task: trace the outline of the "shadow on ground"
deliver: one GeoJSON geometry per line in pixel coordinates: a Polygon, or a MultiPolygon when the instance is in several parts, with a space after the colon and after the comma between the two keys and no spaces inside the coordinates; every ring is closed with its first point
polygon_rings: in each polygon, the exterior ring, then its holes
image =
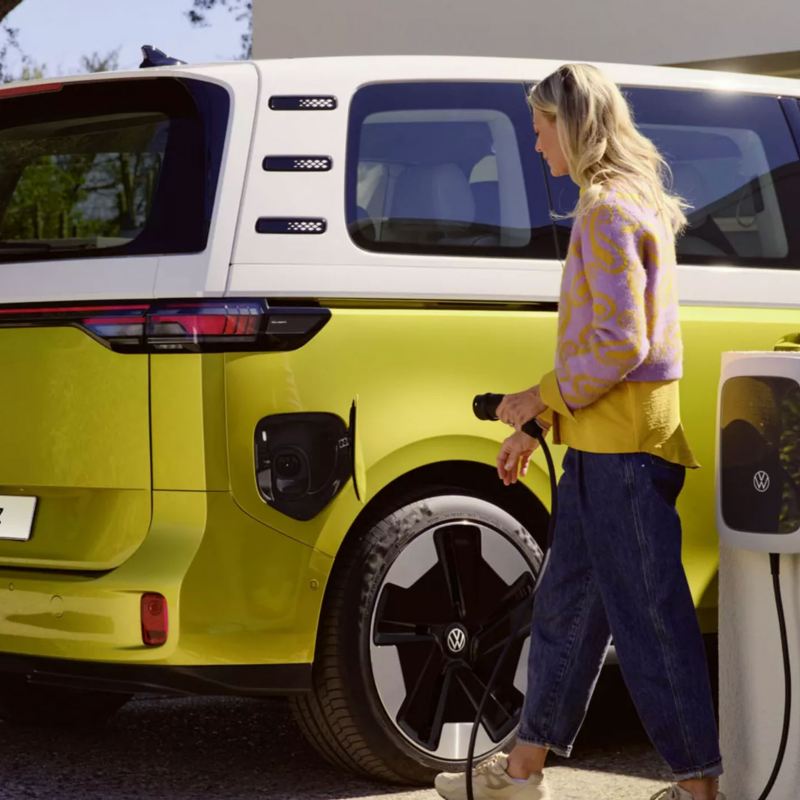
{"type": "MultiPolygon", "coordinates": [[[[356,778],[328,766],[306,742],[294,724],[285,701],[218,698],[169,699],[142,696],[125,706],[106,728],[96,731],[20,728],[0,723],[0,799],[9,800],[41,798],[45,800],[126,800],[139,797],[157,800],[249,800],[256,798],[326,800],[342,798],[433,797],[433,791],[411,791],[356,778]]],[[[666,774],[649,745],[615,667],[605,670],[572,759],[553,759],[553,765],[662,780],[666,774]]]]}

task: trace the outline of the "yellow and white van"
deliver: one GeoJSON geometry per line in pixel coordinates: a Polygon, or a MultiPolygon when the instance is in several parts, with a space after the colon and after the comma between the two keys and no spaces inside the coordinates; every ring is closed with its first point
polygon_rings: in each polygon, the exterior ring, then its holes
{"type": "MultiPolygon", "coordinates": [[[[526,93],[556,62],[483,58],[367,57],[283,60],[159,68],[8,85],[0,89],[0,702],[5,719],[101,719],[138,691],[290,695],[309,739],[334,763],[390,780],[415,781],[463,763],[475,707],[503,643],[514,636],[514,649],[480,727],[478,753],[493,753],[514,733],[524,691],[527,630],[509,630],[505,610],[530,587],[540,559],[549,503],[548,481],[540,455],[524,483],[503,487],[493,465],[505,429],[473,418],[473,395],[524,389],[552,366],[558,291],[570,223],[550,215],[573,207],[576,188],[567,180],[548,177],[536,152],[526,93]]],[[[791,80],[607,64],[632,101],[638,124],[670,160],[677,190],[692,204],[690,229],[678,244],[686,372],[682,390],[684,424],[704,469],[690,474],[681,501],[686,567],[703,627],[715,629],[717,555],[712,492],[715,401],[720,350],[766,349],[800,327],[800,83],[791,80]]]]}

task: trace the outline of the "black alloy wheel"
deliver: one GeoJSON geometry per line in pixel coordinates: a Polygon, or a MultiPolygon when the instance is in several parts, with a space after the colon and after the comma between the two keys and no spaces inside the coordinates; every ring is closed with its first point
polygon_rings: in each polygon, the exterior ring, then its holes
{"type": "Polygon", "coordinates": [[[353,541],[331,579],[314,668],[314,692],[295,703],[301,727],[329,760],[355,770],[399,782],[427,782],[436,772],[457,770],[464,765],[475,715],[490,675],[509,638],[513,641],[482,717],[476,745],[476,760],[487,757],[505,746],[517,727],[525,693],[532,590],[543,553],[531,534],[515,518],[489,500],[448,493],[408,503],[372,525],[353,541]],[[523,612],[522,623],[511,629],[508,612],[519,607],[523,612]]]}

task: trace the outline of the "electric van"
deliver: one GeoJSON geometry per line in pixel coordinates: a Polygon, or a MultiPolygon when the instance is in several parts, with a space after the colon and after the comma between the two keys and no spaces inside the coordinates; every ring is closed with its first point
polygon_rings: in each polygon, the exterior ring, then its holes
{"type": "MultiPolygon", "coordinates": [[[[507,610],[530,596],[547,524],[550,486],[540,452],[525,481],[504,488],[493,467],[506,428],[473,417],[473,395],[527,388],[552,366],[560,278],[576,191],[568,179],[551,179],[536,152],[526,92],[559,63],[539,60],[426,57],[352,57],[173,66],[12,84],[0,89],[0,713],[7,721],[100,721],[137,692],[288,695],[307,736],[332,763],[391,781],[425,781],[436,771],[463,766],[477,702],[504,642],[514,642],[477,734],[480,757],[496,752],[514,734],[524,694],[528,631],[509,628],[507,610]]],[[[704,631],[715,630],[717,557],[712,469],[716,391],[721,350],[767,349],[800,327],[800,81],[639,66],[604,65],[632,102],[638,124],[671,163],[675,189],[691,204],[689,228],[678,244],[684,344],[683,420],[703,469],[690,472],[680,501],[687,572],[704,631]]]]}

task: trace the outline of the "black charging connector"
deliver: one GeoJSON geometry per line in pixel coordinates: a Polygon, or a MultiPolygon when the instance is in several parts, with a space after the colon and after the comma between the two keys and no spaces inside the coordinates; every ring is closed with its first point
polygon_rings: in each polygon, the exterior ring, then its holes
{"type": "Polygon", "coordinates": [[[769,778],[765,787],[757,800],[766,800],[773,787],[781,768],[787,744],[790,724],[791,702],[791,670],[786,623],[780,584],[780,553],[770,553],[770,566],[779,625],[783,660],[785,692],[783,727],[776,760],[769,778]]]}
{"type": "MultiPolygon", "coordinates": [[[[511,633],[498,659],[488,681],[478,706],[468,745],[466,778],[467,800],[474,800],[472,777],[475,750],[477,735],[484,709],[493,690],[501,669],[510,651],[515,638],[513,632],[530,620],[521,620],[520,615],[527,604],[519,603],[510,611],[509,619],[511,633]]],[[[547,463],[550,481],[551,509],[543,558],[538,575],[531,593],[534,599],[548,566],[557,513],[557,483],[554,463],[548,446],[545,440],[545,430],[533,419],[521,426],[522,431],[537,440],[542,448],[547,463]]],[[[473,411],[478,418],[484,420],[497,420],[496,410],[504,395],[488,393],[476,396],[473,401],[473,411]]]]}

